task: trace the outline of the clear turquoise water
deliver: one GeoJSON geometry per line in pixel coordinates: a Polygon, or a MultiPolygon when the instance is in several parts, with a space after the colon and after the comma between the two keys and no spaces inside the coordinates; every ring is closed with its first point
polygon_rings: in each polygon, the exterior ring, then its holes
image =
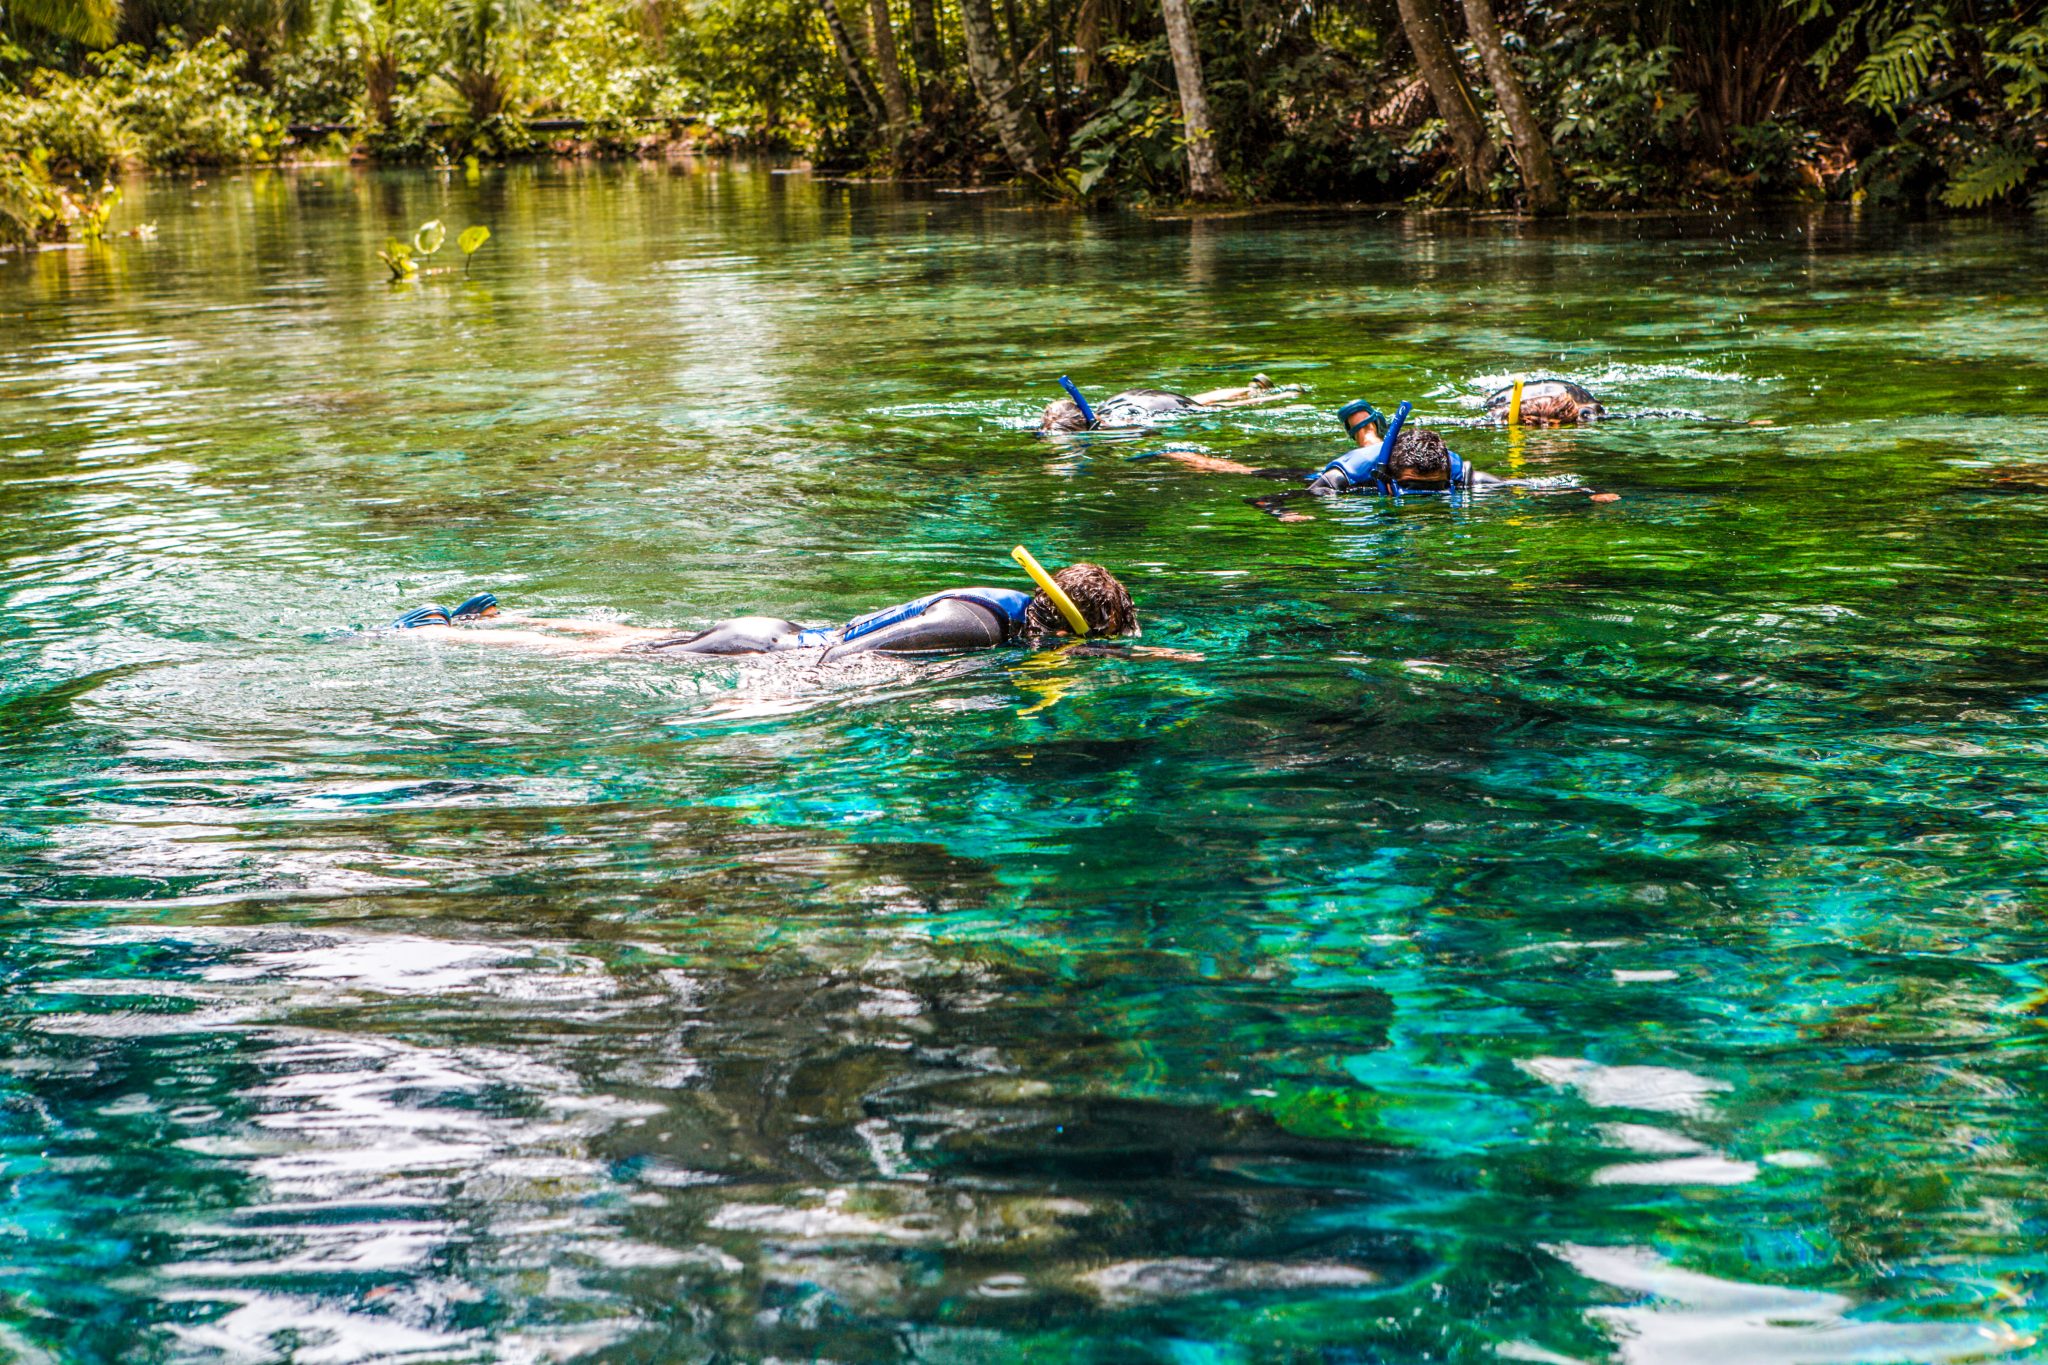
{"type": "Polygon", "coordinates": [[[1151,223],[744,169],[525,168],[455,177],[320,170],[137,184],[123,215],[159,237],[0,261],[0,1354],[22,1359],[1860,1362],[2030,1358],[2044,1281],[2044,586],[2048,494],[1989,494],[1985,468],[2045,459],[2048,231],[2031,220],[1910,225],[1844,218],[1595,222],[1552,230],[1344,213],[1151,223]],[[1580,375],[1615,408],[1684,407],[1714,416],[1454,441],[1479,463],[1624,494],[1320,505],[1316,521],[1280,525],[1245,504],[1269,485],[1125,458],[1144,445],[1046,446],[1025,433],[1061,371],[1092,388],[1229,384],[1255,369],[1312,386],[1303,405],[1234,414],[1178,434],[1251,464],[1317,464],[1338,448],[1329,409],[1358,393],[1452,417],[1515,368],[1580,375]],[[827,622],[957,581],[1011,582],[1016,541],[1123,573],[1154,644],[1201,659],[999,653],[926,664],[558,660],[346,633],[488,586],[514,607],[688,625],[750,609],[827,622]],[[471,277],[389,288],[373,247],[428,216],[497,230],[471,277]]]}

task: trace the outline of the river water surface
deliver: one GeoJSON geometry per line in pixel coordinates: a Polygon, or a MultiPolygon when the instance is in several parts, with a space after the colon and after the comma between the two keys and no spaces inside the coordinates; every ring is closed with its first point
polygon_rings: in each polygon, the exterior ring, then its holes
{"type": "Polygon", "coordinates": [[[0,1351],[12,1359],[1857,1362],[2031,1359],[2048,1281],[2047,938],[2047,496],[1990,470],[2048,459],[2048,231],[2032,221],[1911,225],[1830,217],[1526,226],[1342,213],[1152,222],[751,170],[515,167],[479,177],[321,169],[137,183],[120,217],[157,237],[0,259],[0,1351]],[[689,626],[748,610],[825,623],[954,583],[1016,584],[1016,542],[1123,574],[1158,654],[1005,651],[928,663],[557,658],[352,632],[487,587],[513,608],[689,626]],[[1309,395],[1174,433],[1251,465],[1318,465],[1341,448],[1330,410],[1356,394],[1455,419],[1515,369],[1578,376],[1615,409],[1696,412],[1561,432],[1452,431],[1477,464],[1621,493],[1329,502],[1286,524],[1247,504],[1273,485],[1139,458],[1159,440],[1047,445],[1028,433],[1055,380],[1209,388],[1262,370],[1309,395]],[[389,286],[374,248],[429,217],[495,230],[472,270],[389,286]]]}

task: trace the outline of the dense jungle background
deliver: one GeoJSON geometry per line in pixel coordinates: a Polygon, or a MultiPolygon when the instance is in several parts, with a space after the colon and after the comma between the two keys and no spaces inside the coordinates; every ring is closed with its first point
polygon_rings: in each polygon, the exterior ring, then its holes
{"type": "Polygon", "coordinates": [[[452,162],[537,153],[643,156],[742,149],[802,156],[834,169],[984,182],[1021,180],[1053,199],[1138,205],[1190,200],[1402,201],[1547,212],[1795,198],[1857,199],[1961,211],[2048,203],[2048,23],[2040,0],[1593,0],[979,0],[5,0],[0,5],[0,238],[91,236],[106,230],[115,171],[339,157],[452,162]]]}

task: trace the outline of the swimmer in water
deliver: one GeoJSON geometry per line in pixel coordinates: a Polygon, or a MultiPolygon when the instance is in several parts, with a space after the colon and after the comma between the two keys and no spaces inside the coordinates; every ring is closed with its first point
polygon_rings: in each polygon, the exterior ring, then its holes
{"type": "Polygon", "coordinates": [[[1247,386],[1207,391],[1193,396],[1156,389],[1125,390],[1099,402],[1086,404],[1069,384],[1070,397],[1052,402],[1045,410],[1038,430],[1044,433],[1074,433],[1092,430],[1139,429],[1161,421],[1211,411],[1300,396],[1302,390],[1296,386],[1277,388],[1267,376],[1259,374],[1247,386]]]}
{"type": "MultiPolygon", "coordinates": [[[[974,586],[945,590],[827,628],[804,627],[785,619],[759,616],[731,618],[694,632],[631,626],[605,621],[503,614],[491,593],[478,594],[452,611],[435,606],[418,608],[392,622],[393,628],[421,632],[428,638],[574,654],[654,653],[733,656],[819,649],[819,662],[831,662],[861,653],[940,654],[992,648],[1020,639],[1049,639],[1076,633],[1062,611],[1042,588],[1033,594],[1007,588],[974,586]],[[454,622],[478,623],[488,618],[496,625],[517,625],[533,629],[462,629],[454,622]]],[[[1112,574],[1093,563],[1074,563],[1051,576],[1086,622],[1088,636],[1132,636],[1140,633],[1130,594],[1112,574]]]]}
{"type": "MultiPolygon", "coordinates": [[[[1348,404],[1337,413],[1357,449],[1328,463],[1322,470],[1263,468],[1189,451],[1163,450],[1159,456],[1204,472],[1244,474],[1300,482],[1304,487],[1251,500],[1254,505],[1288,522],[1309,519],[1306,514],[1286,507],[1285,503],[1303,496],[1332,496],[1358,492],[1396,496],[1443,494],[1497,487],[1541,487],[1541,483],[1503,479],[1479,469],[1449,449],[1440,436],[1425,428],[1406,426],[1406,404],[1391,422],[1363,400],[1348,404]],[[1388,428],[1395,432],[1391,444],[1381,436],[1388,428]]],[[[1591,494],[1595,501],[1616,501],[1614,494],[1591,494]]]]}
{"type": "MultiPolygon", "coordinates": [[[[1557,426],[1594,422],[1607,416],[1606,411],[1590,391],[1580,385],[1562,379],[1544,378],[1523,382],[1519,417],[1522,424],[1536,426],[1557,426]]],[[[1489,395],[1484,404],[1488,420],[1504,423],[1509,420],[1515,385],[1509,384],[1489,395]]]]}

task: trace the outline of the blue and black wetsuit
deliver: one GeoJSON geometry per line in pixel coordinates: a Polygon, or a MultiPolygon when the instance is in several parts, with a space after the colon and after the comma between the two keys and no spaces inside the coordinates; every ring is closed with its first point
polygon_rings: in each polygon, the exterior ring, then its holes
{"type": "Polygon", "coordinates": [[[782,618],[742,617],[720,622],[696,634],[642,645],[645,650],[731,655],[820,648],[825,662],[860,652],[921,653],[957,652],[999,646],[1021,635],[1031,594],[1012,589],[977,586],[946,590],[856,618],[833,628],[804,627],[782,618]]]}
{"type": "Polygon", "coordinates": [[[1311,490],[1324,492],[1373,491],[1392,496],[1446,494],[1498,480],[1477,470],[1454,452],[1448,452],[1451,479],[1445,488],[1426,489],[1403,486],[1391,478],[1388,454],[1383,443],[1375,448],[1360,447],[1333,461],[1322,471],[1306,480],[1311,490]]]}

